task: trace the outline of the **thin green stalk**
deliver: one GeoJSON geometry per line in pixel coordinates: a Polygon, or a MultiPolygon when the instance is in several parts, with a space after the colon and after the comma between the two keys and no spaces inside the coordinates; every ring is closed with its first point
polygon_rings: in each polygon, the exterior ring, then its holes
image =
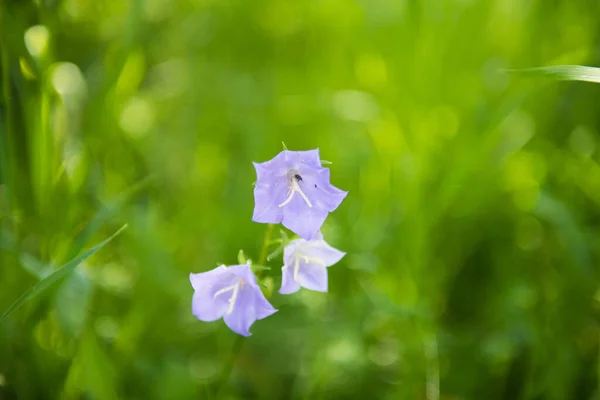
{"type": "Polygon", "coordinates": [[[274,224],[269,224],[267,228],[267,231],[264,238],[263,244],[258,262],[259,265],[264,265],[267,259],[267,255],[270,239],[272,235],[272,233],[274,229],[274,224]]]}
{"type": "Polygon", "coordinates": [[[437,336],[434,334],[423,340],[424,353],[426,358],[426,400],[439,400],[440,390],[440,386],[438,350],[437,336]]]}
{"type": "Polygon", "coordinates": [[[3,162],[2,169],[4,175],[3,180],[8,185],[8,198],[10,203],[14,205],[15,195],[14,188],[10,184],[14,177],[12,176],[15,170],[13,163],[11,162],[11,158],[14,157],[13,116],[13,105],[11,97],[10,67],[9,58],[9,53],[5,44],[0,36],[0,55],[2,75],[2,95],[5,112],[4,119],[4,132],[0,137],[2,138],[1,147],[2,153],[1,157],[3,162]]]}
{"type": "Polygon", "coordinates": [[[242,348],[245,341],[245,336],[238,335],[235,340],[233,345],[232,350],[224,366],[218,376],[217,380],[217,384],[214,392],[214,396],[217,397],[222,389],[228,382],[237,358],[242,348]]]}
{"type": "MultiPolygon", "coordinates": [[[[216,381],[217,383],[214,392],[215,397],[217,396],[229,380],[236,360],[243,346],[245,337],[240,335],[238,335],[235,340],[230,355],[218,376],[216,381]]],[[[263,265],[266,260],[268,248],[274,227],[274,224],[269,224],[265,234],[262,247],[259,258],[259,265],[263,265]]]]}
{"type": "Polygon", "coordinates": [[[43,215],[47,205],[47,201],[50,191],[50,184],[52,173],[52,164],[51,150],[49,132],[50,97],[43,84],[40,94],[40,108],[39,147],[37,171],[38,177],[38,205],[43,215]]]}

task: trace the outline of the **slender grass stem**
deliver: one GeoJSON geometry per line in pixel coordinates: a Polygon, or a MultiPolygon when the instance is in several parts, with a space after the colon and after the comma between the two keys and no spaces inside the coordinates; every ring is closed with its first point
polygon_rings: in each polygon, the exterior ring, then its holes
{"type": "Polygon", "coordinates": [[[38,180],[38,204],[42,213],[46,210],[47,201],[50,191],[50,183],[52,175],[52,168],[53,166],[51,154],[51,145],[49,133],[50,98],[43,84],[40,94],[40,112],[39,159],[37,167],[38,180]]]}
{"type": "MultiPolygon", "coordinates": [[[[15,166],[10,159],[14,157],[13,116],[13,106],[11,92],[10,70],[9,53],[1,37],[0,38],[0,68],[2,72],[2,97],[5,111],[4,120],[4,130],[0,135],[2,154],[0,154],[2,161],[1,167],[3,172],[3,181],[8,184],[8,198],[11,203],[15,200],[15,193],[14,188],[10,183],[14,180],[15,166]]],[[[3,17],[0,14],[0,19],[3,17]]]]}
{"type": "Polygon", "coordinates": [[[428,337],[424,338],[423,343],[424,352],[426,359],[426,400],[439,400],[440,391],[439,384],[440,377],[439,376],[439,370],[438,349],[437,338],[435,334],[428,337]]]}

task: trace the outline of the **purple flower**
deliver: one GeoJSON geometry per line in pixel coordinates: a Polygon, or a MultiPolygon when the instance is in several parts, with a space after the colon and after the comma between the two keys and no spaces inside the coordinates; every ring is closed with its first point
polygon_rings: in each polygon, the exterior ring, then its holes
{"type": "Polygon", "coordinates": [[[245,336],[250,336],[249,328],[256,321],[267,317],[276,312],[264,296],[256,282],[256,279],[248,264],[227,267],[223,265],[204,273],[190,274],[190,281],[195,291],[192,300],[192,312],[200,320],[209,322],[223,318],[227,326],[236,333],[245,336]]]}
{"type": "Polygon", "coordinates": [[[271,160],[261,163],[253,163],[257,174],[257,180],[254,191],[255,205],[252,220],[256,222],[267,223],[278,223],[282,222],[284,226],[307,240],[312,238],[320,229],[329,212],[334,211],[340,204],[348,193],[330,185],[330,170],[322,167],[319,155],[319,149],[306,151],[292,151],[284,150],[271,160]]]}
{"type": "Polygon", "coordinates": [[[282,268],[282,285],[279,291],[282,294],[290,294],[299,290],[301,286],[308,289],[322,292],[326,292],[328,288],[327,267],[332,266],[347,254],[332,247],[324,241],[322,236],[319,232],[314,240],[309,240],[299,239],[291,241],[284,249],[284,265],[282,268]]]}

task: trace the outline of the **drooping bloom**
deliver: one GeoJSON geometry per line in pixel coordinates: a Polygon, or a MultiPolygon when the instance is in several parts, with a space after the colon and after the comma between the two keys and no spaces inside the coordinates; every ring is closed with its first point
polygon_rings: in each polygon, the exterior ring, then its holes
{"type": "Polygon", "coordinates": [[[320,229],[328,214],[336,209],[348,193],[330,185],[330,173],[329,169],[322,167],[319,155],[319,149],[305,151],[294,151],[284,150],[271,160],[261,163],[253,163],[257,174],[257,179],[254,190],[255,204],[252,220],[256,222],[267,223],[283,223],[284,226],[305,239],[311,239],[320,229]]]}
{"type": "Polygon", "coordinates": [[[291,241],[284,249],[284,265],[282,268],[282,285],[279,292],[282,294],[290,294],[296,292],[302,287],[315,291],[326,292],[328,289],[328,284],[327,267],[331,266],[337,263],[346,253],[336,249],[327,244],[319,232],[314,239],[310,240],[298,239],[291,241]]]}
{"type": "Polygon", "coordinates": [[[227,267],[223,265],[204,273],[190,274],[190,281],[195,291],[192,300],[192,312],[200,320],[209,322],[223,318],[227,326],[236,333],[245,336],[250,336],[249,328],[255,321],[268,317],[277,311],[271,305],[264,296],[259,287],[249,265],[245,264],[227,267]]]}

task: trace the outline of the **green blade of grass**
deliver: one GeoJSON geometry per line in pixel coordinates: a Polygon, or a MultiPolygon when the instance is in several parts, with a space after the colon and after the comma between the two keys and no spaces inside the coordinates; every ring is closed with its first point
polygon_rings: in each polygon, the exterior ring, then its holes
{"type": "Polygon", "coordinates": [[[108,238],[65,264],[49,275],[40,281],[22,295],[4,312],[0,318],[0,323],[7,317],[26,303],[39,295],[55,283],[66,276],[74,270],[77,266],[97,252],[111,241],[123,231],[128,226],[125,223],[121,228],[108,238]]]}
{"type": "Polygon", "coordinates": [[[589,82],[600,83],[600,68],[576,65],[560,65],[558,66],[554,66],[530,68],[525,69],[507,70],[505,71],[512,73],[516,73],[531,76],[542,76],[549,77],[556,80],[584,81],[589,82]]]}
{"type": "Polygon", "coordinates": [[[102,207],[94,216],[83,231],[75,237],[74,245],[65,258],[59,261],[65,261],[76,256],[96,232],[111,218],[118,213],[121,208],[142,189],[152,182],[156,178],[153,176],[149,176],[135,184],[102,207]]]}

